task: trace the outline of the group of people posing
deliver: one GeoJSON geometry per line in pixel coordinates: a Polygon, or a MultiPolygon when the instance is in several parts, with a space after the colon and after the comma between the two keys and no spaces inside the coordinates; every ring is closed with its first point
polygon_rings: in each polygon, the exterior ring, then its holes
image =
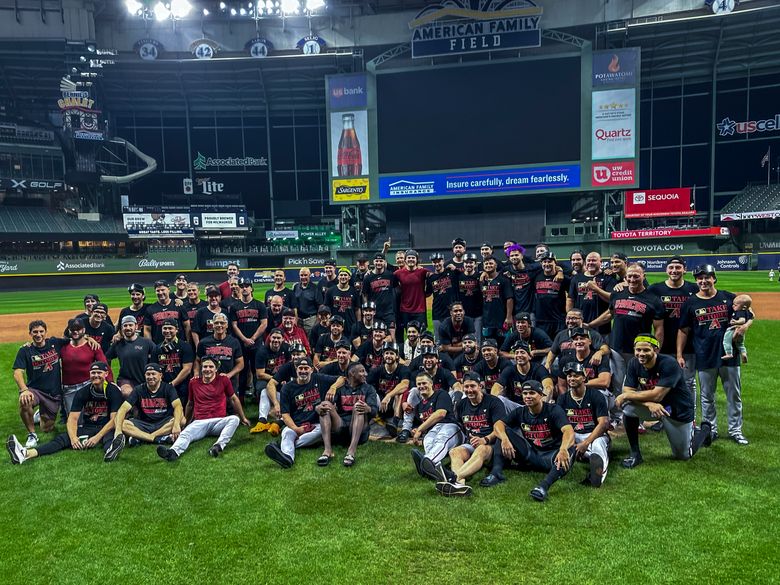
{"type": "Polygon", "coordinates": [[[346,446],[342,465],[354,466],[360,446],[372,435],[415,445],[411,452],[416,471],[446,497],[472,494],[471,478],[486,467],[480,486],[489,487],[505,481],[507,468],[531,469],[545,475],[529,495],[542,502],[555,481],[566,475],[576,461],[587,462],[586,485],[601,487],[609,471],[610,433],[622,425],[630,448],[622,467],[633,468],[644,462],[639,442],[647,421],[667,435],[674,459],[686,460],[718,437],[714,390],[720,376],[727,398],[729,438],[743,446],[740,364],[748,360],[743,338],[753,322],[750,297],[718,290],[715,269],[708,265],[693,268],[694,282],[687,281],[684,258],[669,258],[664,281],[649,285],[642,266],[614,253],[606,264],[598,253],[576,251],[562,261],[541,243],[530,258],[516,242],[506,242],[502,261],[485,242],[477,255],[467,253],[465,240],[456,238],[450,255],[431,254],[432,271],[422,267],[415,250],[398,251],[393,266],[385,258],[389,244],[372,261],[359,257],[355,271],[327,262],[321,280],[313,282],[309,268],[300,269],[300,280],[290,289],[280,269],[263,301],[254,298],[254,285],[231,264],[224,283],[201,287],[179,274],[174,284],[154,282],[156,301],[147,305],[143,285],[129,286],[130,305],[122,309],[115,327],[96,295],[85,296],[85,311],[69,321],[63,337],[50,336],[43,320],[29,323],[31,341],[20,348],[13,366],[21,417],[28,434],[24,444],[11,434],[6,443],[12,462],[19,463],[68,448],[80,450],[102,445],[105,461],[114,461],[126,447],[154,443],[159,457],[176,461],[194,441],[214,435],[208,454],[219,457],[240,424],[251,426],[243,407],[252,397],[258,402],[258,421],[250,432],[280,436],[265,446],[265,455],[285,469],[293,466],[297,448],[324,445],[316,464],[327,467],[335,457],[334,445],[346,446]],[[49,433],[60,416],[67,430],[39,446],[36,424],[49,433]],[[701,397],[701,424],[694,426],[697,387],[701,397]],[[116,379],[109,364],[116,358],[119,364],[116,379]],[[428,323],[428,297],[433,321],[428,323]]]}

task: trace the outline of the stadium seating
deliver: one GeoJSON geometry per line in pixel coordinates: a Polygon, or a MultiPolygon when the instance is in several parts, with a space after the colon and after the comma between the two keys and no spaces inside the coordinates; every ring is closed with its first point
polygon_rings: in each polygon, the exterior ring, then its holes
{"type": "Polygon", "coordinates": [[[98,222],[84,221],[47,209],[35,207],[24,207],[0,206],[0,232],[7,233],[33,234],[40,233],[91,234],[101,235],[110,234],[120,234],[125,233],[122,222],[112,218],[105,218],[98,222]]]}
{"type": "Polygon", "coordinates": [[[725,205],[721,211],[722,214],[767,211],[780,209],[780,185],[775,184],[771,185],[749,186],[725,205]]]}

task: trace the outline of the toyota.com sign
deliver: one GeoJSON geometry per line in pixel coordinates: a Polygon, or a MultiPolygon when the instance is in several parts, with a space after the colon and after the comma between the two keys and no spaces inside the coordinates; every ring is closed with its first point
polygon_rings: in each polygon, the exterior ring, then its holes
{"type": "Polygon", "coordinates": [[[695,215],[695,205],[691,198],[691,188],[676,188],[674,189],[666,189],[631,191],[625,192],[624,214],[626,218],[646,218],[676,216],[690,216],[695,215]]]}

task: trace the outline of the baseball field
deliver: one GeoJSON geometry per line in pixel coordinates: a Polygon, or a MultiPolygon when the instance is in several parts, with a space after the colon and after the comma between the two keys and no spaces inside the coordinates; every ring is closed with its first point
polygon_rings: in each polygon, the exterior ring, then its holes
{"type": "MultiPolygon", "coordinates": [[[[0,581],[11,584],[64,583],[438,583],[776,583],[776,554],[780,533],[780,445],[776,439],[780,401],[775,364],[780,325],[780,286],[762,273],[720,274],[717,288],[753,294],[757,319],[746,340],[751,362],[743,368],[744,431],[751,444],[743,448],[723,437],[688,462],[673,461],[665,435],[650,432],[641,438],[646,464],[629,471],[618,465],[629,449],[624,436],[613,440],[612,463],[605,485],[598,490],[580,485],[587,472],[582,463],[552,489],[547,503],[532,502],[527,493],[541,480],[541,474],[510,472],[506,483],[494,488],[476,488],[471,499],[444,499],[414,472],[408,446],[374,441],[359,449],[354,468],[315,466],[319,448],[300,450],[294,468],[283,471],[261,453],[270,436],[252,435],[242,426],[220,459],[207,457],[208,440],[195,443],[181,459],[171,464],[157,457],[152,447],[127,448],[115,463],[105,464],[99,451],[66,452],[14,466],[7,457],[0,462],[3,537],[0,541],[0,581]]],[[[20,341],[27,339],[27,323],[35,317],[48,321],[50,332],[61,332],[67,319],[81,310],[84,290],[0,294],[0,362],[4,372],[0,390],[0,430],[24,438],[10,369],[20,341]]],[[[125,289],[96,290],[115,316],[128,299],[125,289]]],[[[720,435],[725,436],[725,399],[719,388],[720,435]]],[[[250,420],[257,416],[254,403],[247,408],[250,420]]]]}

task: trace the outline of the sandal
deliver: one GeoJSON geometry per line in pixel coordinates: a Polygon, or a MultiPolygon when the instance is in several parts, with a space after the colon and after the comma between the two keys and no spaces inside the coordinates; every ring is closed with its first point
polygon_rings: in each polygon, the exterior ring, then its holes
{"type": "Polygon", "coordinates": [[[323,454],[316,461],[317,465],[321,467],[328,466],[332,459],[333,459],[333,455],[327,455],[323,454]]]}
{"type": "Polygon", "coordinates": [[[350,467],[354,465],[355,461],[355,456],[350,454],[348,454],[344,457],[343,461],[343,465],[346,467],[350,467]]]}

